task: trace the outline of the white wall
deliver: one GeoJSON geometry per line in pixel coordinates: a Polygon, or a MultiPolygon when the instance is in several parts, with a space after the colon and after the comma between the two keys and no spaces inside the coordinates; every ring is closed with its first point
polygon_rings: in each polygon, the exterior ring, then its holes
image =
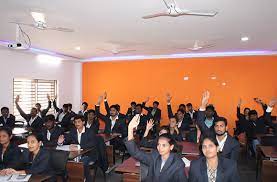
{"type": "Polygon", "coordinates": [[[39,62],[37,59],[37,55],[30,53],[22,52],[0,49],[0,107],[5,106],[9,106],[11,113],[13,110],[13,78],[45,79],[54,80],[58,80],[58,85],[59,103],[60,107],[63,103],[73,103],[73,111],[78,111],[80,108],[81,99],[82,95],[82,67],[81,63],[70,61],[63,61],[59,64],[51,64],[39,62]]]}

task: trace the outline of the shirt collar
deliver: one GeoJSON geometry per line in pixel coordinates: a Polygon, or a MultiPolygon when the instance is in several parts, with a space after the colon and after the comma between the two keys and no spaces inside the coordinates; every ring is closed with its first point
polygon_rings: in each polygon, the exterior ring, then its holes
{"type": "Polygon", "coordinates": [[[83,126],[83,128],[81,132],[79,134],[79,130],[77,129],[78,136],[79,135],[85,133],[85,126],[83,126]]]}
{"type": "MultiPolygon", "coordinates": [[[[118,115],[117,115],[114,121],[119,119],[118,115]]],[[[110,116],[110,120],[112,120],[113,122],[112,116],[110,116]]]]}

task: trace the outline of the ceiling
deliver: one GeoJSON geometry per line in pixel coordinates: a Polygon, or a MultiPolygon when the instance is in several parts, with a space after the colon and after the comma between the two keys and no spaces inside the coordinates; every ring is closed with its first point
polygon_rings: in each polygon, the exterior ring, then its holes
{"type": "Polygon", "coordinates": [[[277,50],[277,21],[276,14],[277,0],[271,0],[264,1],[256,0],[176,0],[179,6],[182,8],[194,10],[215,10],[219,13],[214,17],[201,17],[193,16],[171,17],[162,17],[151,19],[141,19],[142,16],[167,10],[161,0],[84,0],[80,1],[72,0],[57,0],[53,1],[45,0],[9,0],[7,1],[1,0],[0,13],[0,40],[11,41],[15,40],[15,25],[7,22],[16,21],[30,23],[34,22],[29,12],[36,11],[45,13],[48,26],[60,26],[74,29],[74,32],[69,33],[47,30],[38,30],[30,27],[22,26],[23,30],[30,36],[32,43],[32,47],[44,49],[79,58],[85,60],[102,57],[146,55],[163,55],[183,53],[191,53],[191,51],[180,48],[192,47],[195,40],[203,42],[216,44],[214,47],[198,51],[201,53],[208,52],[227,52],[267,50],[268,51],[277,50]],[[104,51],[100,49],[112,50],[117,49],[127,50],[131,49],[136,51],[125,52],[115,55],[111,52],[104,51]],[[242,36],[247,36],[250,40],[246,42],[240,42],[242,36]],[[79,46],[81,50],[75,50],[75,46],[79,46]]]}

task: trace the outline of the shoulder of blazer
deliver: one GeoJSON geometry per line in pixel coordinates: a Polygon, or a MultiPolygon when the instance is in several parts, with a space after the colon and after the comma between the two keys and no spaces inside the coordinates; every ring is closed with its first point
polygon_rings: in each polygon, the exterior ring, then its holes
{"type": "Polygon", "coordinates": [[[236,165],[236,161],[223,157],[219,157],[219,164],[218,162],[219,167],[223,168],[223,170],[234,169],[232,168],[236,165]]]}

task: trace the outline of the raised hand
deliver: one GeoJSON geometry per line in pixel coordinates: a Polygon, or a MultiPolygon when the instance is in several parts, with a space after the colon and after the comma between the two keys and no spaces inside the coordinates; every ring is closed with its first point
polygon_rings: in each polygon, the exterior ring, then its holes
{"type": "Polygon", "coordinates": [[[50,101],[50,95],[48,93],[47,96],[48,101],[50,101]]]}
{"type": "Polygon", "coordinates": [[[15,99],[15,103],[18,103],[20,99],[20,96],[18,94],[15,99]]]}
{"type": "Polygon", "coordinates": [[[269,107],[274,107],[277,102],[277,99],[275,98],[274,98],[270,100],[268,104],[269,107]]]}
{"type": "Polygon", "coordinates": [[[172,98],[172,96],[168,93],[167,92],[166,97],[167,103],[170,103],[172,98]]]}
{"type": "Polygon", "coordinates": [[[139,125],[140,121],[140,115],[138,114],[136,114],[132,119],[129,124],[128,126],[129,130],[130,130],[134,131],[132,130],[137,127],[139,125]]]}
{"type": "Polygon", "coordinates": [[[105,101],[107,98],[107,92],[105,91],[103,95],[105,101]]]}
{"type": "Polygon", "coordinates": [[[151,130],[153,128],[154,124],[154,123],[153,119],[151,119],[147,122],[146,129],[147,130],[151,130]]]}
{"type": "Polygon", "coordinates": [[[100,104],[103,100],[103,96],[102,95],[98,97],[97,105],[101,105],[100,104]]]}
{"type": "Polygon", "coordinates": [[[148,96],[144,102],[145,103],[146,103],[150,100],[150,96],[149,98],[148,96]]]}
{"type": "Polygon", "coordinates": [[[208,103],[210,96],[210,92],[209,91],[205,91],[202,96],[201,107],[199,108],[205,109],[208,104],[208,103]]]}
{"type": "Polygon", "coordinates": [[[242,102],[242,100],[243,99],[239,98],[238,105],[238,107],[240,107],[242,102]]]}

